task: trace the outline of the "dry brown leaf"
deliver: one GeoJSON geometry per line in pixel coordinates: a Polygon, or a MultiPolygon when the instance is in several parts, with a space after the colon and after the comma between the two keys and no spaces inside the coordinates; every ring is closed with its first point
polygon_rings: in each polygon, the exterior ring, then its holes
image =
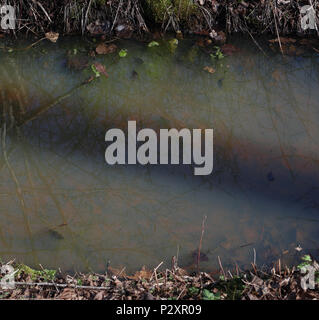
{"type": "Polygon", "coordinates": [[[204,70],[210,73],[210,74],[214,74],[215,73],[215,69],[211,67],[207,66],[202,69],[204,70]]]}
{"type": "Polygon", "coordinates": [[[101,291],[95,295],[94,300],[103,300],[103,299],[105,295],[104,291],[101,291]]]}
{"type": "Polygon", "coordinates": [[[143,279],[148,280],[152,277],[153,272],[148,270],[143,266],[141,270],[136,272],[134,275],[135,276],[130,277],[130,278],[135,280],[139,280],[143,279]]]}
{"type": "Polygon", "coordinates": [[[57,299],[66,300],[73,300],[77,298],[77,295],[74,289],[70,288],[65,288],[62,292],[62,293],[57,296],[57,299]]]}
{"type": "Polygon", "coordinates": [[[102,74],[106,77],[108,77],[108,75],[106,71],[106,69],[104,65],[98,62],[95,62],[94,65],[97,71],[102,74]]]}
{"type": "Polygon", "coordinates": [[[104,43],[99,44],[96,48],[96,53],[100,55],[103,54],[108,54],[116,52],[117,48],[118,47],[114,44],[107,45],[104,43]]]}
{"type": "Polygon", "coordinates": [[[55,43],[56,43],[59,37],[59,33],[52,32],[49,32],[45,33],[46,40],[47,39],[52,42],[55,43]]]}
{"type": "MultiPolygon", "coordinates": [[[[117,276],[115,277],[122,276],[126,276],[125,271],[123,271],[123,269],[114,268],[110,266],[108,266],[108,270],[107,271],[110,277],[111,276],[117,276]]],[[[96,64],[95,66],[97,68],[96,64]]],[[[99,63],[95,63],[97,64],[99,63]]]]}
{"type": "Polygon", "coordinates": [[[181,276],[185,276],[189,274],[188,273],[187,271],[183,269],[178,267],[176,271],[177,274],[181,276]]]}
{"type": "Polygon", "coordinates": [[[123,289],[123,284],[119,279],[115,279],[114,282],[114,283],[116,287],[121,289],[122,287],[123,289]]]}

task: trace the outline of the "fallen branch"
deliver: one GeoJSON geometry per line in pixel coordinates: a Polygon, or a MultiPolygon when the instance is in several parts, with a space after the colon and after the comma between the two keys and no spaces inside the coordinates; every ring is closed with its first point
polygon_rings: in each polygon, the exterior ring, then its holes
{"type": "Polygon", "coordinates": [[[62,95],[57,98],[52,102],[45,106],[42,106],[36,109],[31,111],[27,114],[26,113],[25,117],[16,125],[21,126],[35,119],[41,115],[42,114],[46,112],[50,109],[58,104],[62,101],[69,97],[76,91],[80,88],[90,83],[96,79],[95,77],[94,79],[90,80],[91,81],[87,80],[81,83],[66,93],[62,95]]]}

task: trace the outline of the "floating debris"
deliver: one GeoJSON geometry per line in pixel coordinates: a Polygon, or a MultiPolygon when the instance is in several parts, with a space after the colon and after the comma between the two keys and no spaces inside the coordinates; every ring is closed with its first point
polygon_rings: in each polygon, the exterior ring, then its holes
{"type": "Polygon", "coordinates": [[[94,73],[96,78],[100,77],[101,74],[103,74],[107,79],[108,75],[109,74],[107,74],[105,66],[98,62],[96,62],[91,65],[91,68],[94,73]]]}
{"type": "Polygon", "coordinates": [[[119,56],[122,58],[126,57],[128,53],[128,50],[126,49],[121,49],[119,52],[119,56]]]}
{"type": "Polygon", "coordinates": [[[210,73],[210,74],[214,74],[216,70],[214,68],[207,66],[206,66],[202,69],[204,70],[210,73]]]}
{"type": "Polygon", "coordinates": [[[54,43],[56,43],[59,37],[59,33],[57,33],[50,31],[52,32],[49,32],[45,33],[45,38],[54,43]]]}
{"type": "Polygon", "coordinates": [[[109,54],[114,53],[117,51],[117,46],[114,44],[107,45],[104,43],[102,43],[98,45],[95,50],[97,54],[101,55],[105,54],[109,54]]]}
{"type": "Polygon", "coordinates": [[[159,43],[156,41],[151,41],[148,45],[148,47],[151,47],[149,48],[159,46],[159,43]]]}

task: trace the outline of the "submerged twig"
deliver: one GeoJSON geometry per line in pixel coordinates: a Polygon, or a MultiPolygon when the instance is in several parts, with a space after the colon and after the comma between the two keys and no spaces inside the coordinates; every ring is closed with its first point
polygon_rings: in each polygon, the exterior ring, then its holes
{"type": "Polygon", "coordinates": [[[203,218],[202,222],[201,235],[198,249],[197,262],[197,272],[199,273],[200,258],[201,252],[202,243],[205,227],[205,223],[207,218],[206,214],[203,218]]]}
{"type": "Polygon", "coordinates": [[[264,55],[264,56],[268,57],[268,56],[261,47],[252,35],[250,31],[249,31],[246,23],[246,30],[249,35],[253,41],[259,49],[264,55]]]}
{"type": "Polygon", "coordinates": [[[18,126],[22,126],[28,122],[33,120],[53,107],[59,103],[72,95],[75,91],[84,86],[92,82],[93,81],[84,81],[66,93],[62,95],[57,98],[52,102],[47,105],[43,106],[31,111],[27,114],[25,116],[18,124],[18,126]]]}

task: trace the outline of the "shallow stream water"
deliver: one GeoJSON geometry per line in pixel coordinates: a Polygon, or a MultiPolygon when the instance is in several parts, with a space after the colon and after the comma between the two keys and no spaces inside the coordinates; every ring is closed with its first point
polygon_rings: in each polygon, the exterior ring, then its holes
{"type": "MultiPolygon", "coordinates": [[[[299,244],[306,252],[319,253],[319,54],[310,53],[297,57],[287,57],[270,52],[261,52],[251,40],[236,38],[231,42],[240,50],[233,55],[216,61],[194,44],[194,40],[183,40],[174,54],[163,46],[148,48],[146,44],[131,41],[119,42],[118,47],[129,50],[126,58],[119,58],[118,53],[88,58],[88,64],[98,61],[106,66],[108,78],[103,77],[75,92],[35,119],[24,124],[18,130],[10,127],[10,111],[1,121],[2,130],[5,120],[7,132],[1,143],[0,172],[0,256],[2,261],[14,258],[32,266],[38,265],[70,271],[104,271],[108,260],[114,267],[125,267],[129,273],[143,266],[155,267],[162,261],[169,267],[173,256],[178,256],[178,264],[191,270],[196,264],[194,252],[198,247],[201,235],[203,217],[207,216],[202,245],[201,270],[217,269],[219,256],[225,268],[233,268],[236,264],[243,268],[256,258],[257,265],[270,265],[279,258],[289,264],[298,258],[296,248],[299,244]],[[150,166],[133,165],[109,166],[104,162],[105,133],[108,128],[127,128],[127,120],[136,120],[140,128],[214,128],[214,171],[210,176],[194,176],[191,166],[164,165],[150,166]],[[211,66],[216,70],[213,75],[204,70],[205,66],[211,66]]],[[[1,108],[18,105],[28,111],[50,104],[93,74],[89,67],[81,71],[70,67],[70,54],[84,59],[93,43],[88,40],[61,38],[56,44],[44,42],[29,50],[17,50],[31,43],[20,42],[12,52],[0,51],[0,74],[1,108]]]]}

